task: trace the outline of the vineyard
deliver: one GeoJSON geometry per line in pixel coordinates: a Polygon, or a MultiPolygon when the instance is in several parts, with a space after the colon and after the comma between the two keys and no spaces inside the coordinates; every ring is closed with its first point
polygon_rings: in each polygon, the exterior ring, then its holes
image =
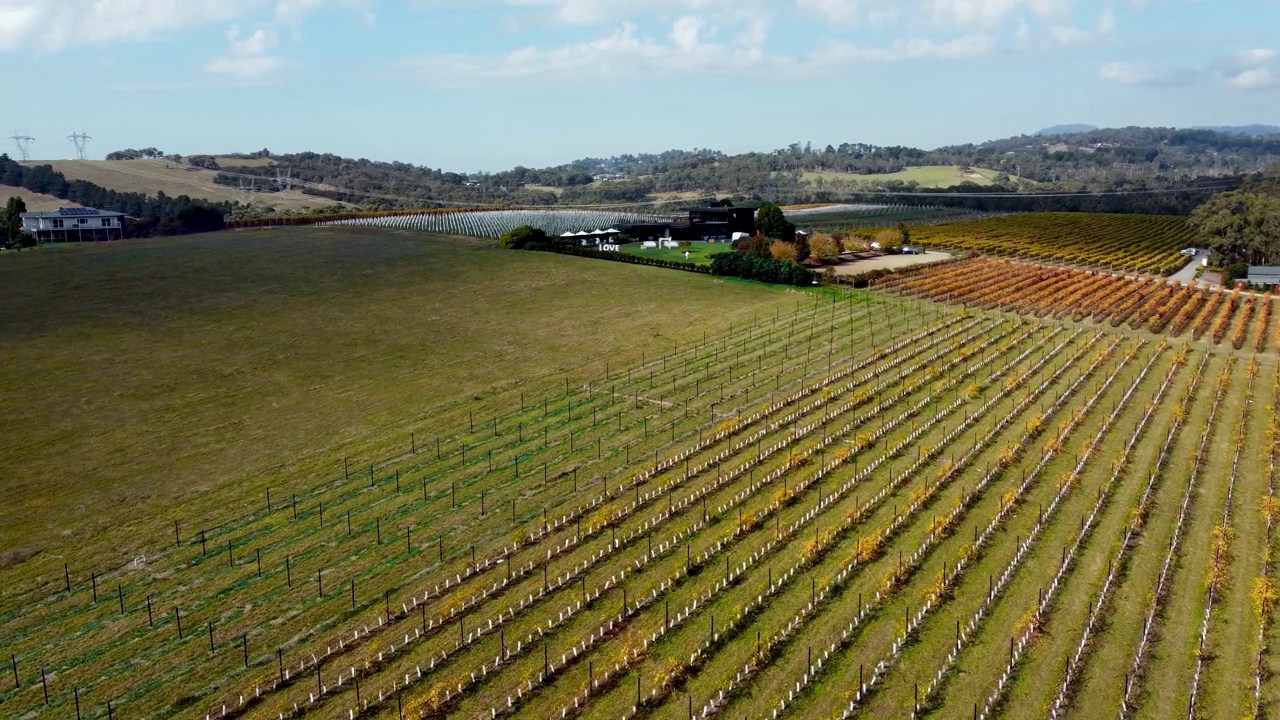
{"type": "Polygon", "coordinates": [[[323,226],[342,226],[404,229],[456,235],[497,238],[515,228],[525,225],[543,230],[549,235],[556,236],[566,233],[603,229],[622,224],[661,222],[667,218],[633,213],[592,210],[479,210],[468,211],[423,213],[354,218],[319,222],[323,226]]]}
{"type": "Polygon", "coordinates": [[[409,440],[400,459],[370,466],[352,464],[339,479],[295,492],[265,494],[257,511],[211,528],[181,526],[125,567],[82,567],[71,557],[65,575],[22,590],[18,608],[0,615],[0,648],[12,662],[12,683],[0,691],[0,716],[20,718],[114,717],[807,718],[886,717],[1262,717],[1280,709],[1274,657],[1272,524],[1280,515],[1274,484],[1280,430],[1269,409],[1280,403],[1277,358],[1183,340],[1212,308],[1203,333],[1230,337],[1271,312],[1265,302],[1224,293],[1198,298],[1205,311],[1182,319],[1185,287],[1046,268],[1004,294],[1028,301],[1019,314],[987,310],[951,272],[1008,274],[1008,262],[982,260],[914,275],[891,292],[806,293],[793,313],[765,318],[638,364],[567,379],[555,395],[513,398],[508,413],[469,420],[449,435],[409,440]],[[1082,324],[1050,311],[1097,296],[1109,299],[1103,324],[1082,324]],[[1184,336],[1159,338],[1134,330],[1168,315],[1184,336]],[[1134,282],[1131,292],[1111,291],[1110,283],[1134,282]]]}
{"type": "Polygon", "coordinates": [[[1195,340],[1204,339],[1216,344],[1226,341],[1236,349],[1268,350],[1276,341],[1271,327],[1272,295],[1214,289],[1158,278],[1134,278],[1103,272],[1041,266],[1017,261],[977,258],[926,269],[903,276],[885,276],[880,287],[896,289],[909,295],[999,309],[1059,320],[1069,318],[1077,323],[1087,318],[1095,322],[1179,336],[1184,334],[1195,340]]]}
{"type": "Polygon", "coordinates": [[[912,242],[924,246],[975,250],[984,253],[1028,259],[1053,260],[1082,266],[1112,268],[1126,271],[1166,275],[1184,266],[1189,258],[1177,254],[1180,250],[1196,244],[1197,239],[1182,217],[1072,213],[1030,213],[911,229],[912,242]]]}

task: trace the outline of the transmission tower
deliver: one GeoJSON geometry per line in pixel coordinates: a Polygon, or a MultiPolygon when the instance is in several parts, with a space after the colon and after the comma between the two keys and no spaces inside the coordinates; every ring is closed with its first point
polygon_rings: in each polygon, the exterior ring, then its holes
{"type": "Polygon", "coordinates": [[[292,189],[294,180],[291,176],[291,170],[282,175],[278,168],[276,171],[276,176],[273,180],[274,185],[280,190],[284,192],[288,192],[292,189]]]}
{"type": "Polygon", "coordinates": [[[30,159],[29,154],[30,145],[34,142],[34,138],[29,136],[23,135],[16,132],[10,139],[15,141],[22,161],[27,161],[30,159]]]}
{"type": "Polygon", "coordinates": [[[255,181],[251,180],[247,183],[242,177],[239,181],[239,187],[238,194],[243,202],[247,205],[252,205],[253,201],[253,197],[256,192],[256,185],[255,181]]]}
{"type": "Polygon", "coordinates": [[[87,160],[86,150],[88,143],[92,138],[86,134],[82,133],[74,133],[67,138],[72,141],[76,149],[77,159],[82,160],[87,160]]]}

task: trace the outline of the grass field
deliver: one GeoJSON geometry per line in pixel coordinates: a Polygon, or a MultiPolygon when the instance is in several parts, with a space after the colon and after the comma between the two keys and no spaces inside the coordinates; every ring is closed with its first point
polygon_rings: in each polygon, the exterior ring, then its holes
{"type": "Polygon", "coordinates": [[[648,249],[642,248],[640,243],[630,243],[621,246],[621,251],[633,255],[680,262],[688,262],[705,265],[711,265],[710,256],[717,253],[733,251],[730,243],[692,242],[683,242],[678,249],[660,248],[654,248],[648,249]],[[684,254],[688,250],[689,256],[687,261],[684,254]]]}
{"type": "MultiPolygon", "coordinates": [[[[40,468],[42,486],[21,480],[1,527],[59,546],[5,571],[0,650],[16,655],[22,687],[0,690],[0,716],[67,718],[78,698],[92,716],[133,716],[322,717],[900,717],[1107,717],[1144,717],[1274,715],[1275,679],[1264,674],[1256,700],[1252,680],[1275,632],[1241,587],[1269,574],[1276,430],[1267,408],[1280,401],[1278,357],[1130,327],[916,300],[890,291],[790,293],[683,273],[532,253],[500,253],[481,243],[404,234],[313,231],[223,236],[139,247],[150,282],[94,255],[37,255],[40,264],[75,257],[120,288],[149,289],[133,301],[66,321],[49,288],[0,321],[20,328],[8,366],[51,368],[44,385],[16,376],[3,386],[6,409],[37,407],[13,424],[42,455],[4,468],[7,477],[40,468]],[[144,385],[185,408],[145,408],[95,429],[126,428],[89,452],[61,427],[78,403],[125,404],[144,385]],[[58,535],[73,509],[44,507],[37,499],[74,492],[101,523],[92,532],[58,535]],[[154,501],[82,484],[82,468],[113,463],[133,467],[117,484],[156,494],[154,501]],[[255,437],[235,421],[258,389],[264,396],[255,437]],[[189,459],[195,429],[214,439],[227,455],[189,459]],[[277,456],[305,475],[233,460],[239,452],[277,456]],[[49,670],[51,706],[44,705],[39,668],[49,670]],[[70,593],[55,552],[72,559],[70,593]],[[363,458],[403,453],[370,469],[363,458]]],[[[27,294],[54,283],[35,276],[27,294]]]]}
{"type": "MultiPolygon", "coordinates": [[[[35,161],[22,163],[27,166],[50,165],[70,180],[85,180],[106,188],[122,192],[136,192],[154,196],[158,191],[174,197],[182,195],[216,202],[239,201],[238,188],[214,183],[215,171],[182,167],[166,167],[164,161],[140,159],[116,161],[84,160],[35,161]]],[[[334,204],[331,200],[294,191],[287,193],[265,193],[255,197],[255,202],[278,210],[300,210],[334,204]]],[[[244,161],[251,166],[254,161],[244,161]]]]}
{"type": "Polygon", "coordinates": [[[25,202],[28,212],[47,212],[62,207],[77,207],[76,203],[62,200],[52,196],[32,192],[23,188],[0,185],[0,205],[6,204],[10,197],[19,197],[25,202]]]}
{"type": "Polygon", "coordinates": [[[926,188],[943,188],[968,182],[984,186],[991,185],[999,172],[982,168],[972,168],[966,173],[958,166],[922,166],[906,168],[900,172],[868,175],[838,172],[808,172],[803,174],[802,179],[811,183],[821,178],[824,182],[841,181],[880,182],[898,181],[906,183],[913,181],[926,188]]]}

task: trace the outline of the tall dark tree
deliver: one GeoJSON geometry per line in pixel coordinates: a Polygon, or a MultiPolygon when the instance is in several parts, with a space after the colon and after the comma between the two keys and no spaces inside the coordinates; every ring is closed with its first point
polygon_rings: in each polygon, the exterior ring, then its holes
{"type": "Polygon", "coordinates": [[[757,210],[757,228],[766,237],[787,242],[795,242],[795,225],[787,220],[784,213],[776,204],[766,203],[757,210]]]}
{"type": "Polygon", "coordinates": [[[19,237],[22,232],[22,223],[21,214],[28,211],[24,201],[20,197],[12,196],[8,200],[1,219],[4,233],[4,244],[9,247],[18,245],[19,237]]]}

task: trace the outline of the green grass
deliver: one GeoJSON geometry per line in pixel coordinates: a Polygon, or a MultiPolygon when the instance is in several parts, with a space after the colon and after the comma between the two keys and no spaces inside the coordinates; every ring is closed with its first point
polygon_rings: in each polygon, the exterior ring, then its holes
{"type": "Polygon", "coordinates": [[[11,499],[0,511],[0,549],[31,546],[44,552],[5,584],[4,595],[16,593],[33,572],[62,574],[59,557],[88,542],[104,549],[102,561],[131,559],[157,525],[154,514],[186,516],[195,527],[206,511],[247,504],[234,489],[247,478],[300,478],[342,470],[342,457],[377,458],[408,444],[410,430],[427,437],[456,424],[463,409],[508,400],[519,388],[534,393],[599,374],[608,360],[616,367],[687,343],[704,332],[793,304],[795,296],[761,285],[715,282],[701,276],[537,253],[502,253],[491,242],[399,232],[312,229],[264,231],[64,248],[0,256],[0,326],[5,328],[0,354],[6,367],[24,369],[0,380],[5,432],[0,433],[0,466],[11,499]],[[664,297],[650,312],[587,323],[618,297],[664,297]]]}
{"type": "Polygon", "coordinates": [[[983,186],[991,185],[999,172],[983,168],[972,168],[965,174],[959,166],[920,166],[907,168],[899,172],[880,174],[858,174],[838,172],[805,172],[801,179],[811,183],[819,179],[829,183],[835,181],[883,182],[898,181],[906,183],[913,181],[926,188],[943,188],[970,182],[983,186]]]}
{"type": "Polygon", "coordinates": [[[621,251],[632,255],[681,262],[689,262],[702,265],[711,265],[710,256],[718,253],[733,251],[730,243],[692,242],[681,242],[679,248],[675,249],[661,247],[647,249],[643,248],[641,243],[629,243],[621,246],[621,251]],[[686,260],[684,253],[689,251],[689,256],[686,260]]]}

